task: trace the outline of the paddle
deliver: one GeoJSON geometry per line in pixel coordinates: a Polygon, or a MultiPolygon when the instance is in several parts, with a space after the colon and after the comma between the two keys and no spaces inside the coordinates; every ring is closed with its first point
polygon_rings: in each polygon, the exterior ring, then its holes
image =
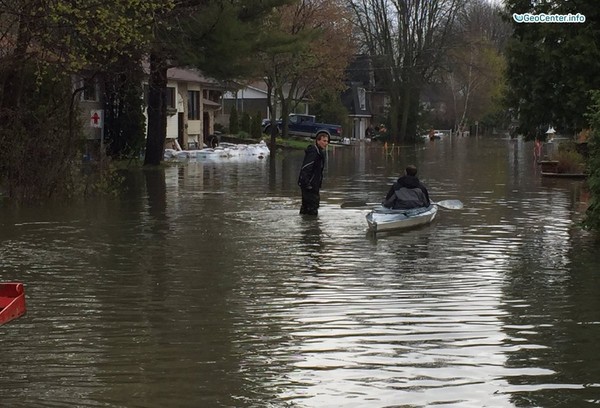
{"type": "MultiPolygon", "coordinates": [[[[463,209],[463,203],[459,200],[453,199],[448,200],[444,200],[437,202],[431,202],[439,207],[447,209],[463,209]]],[[[357,200],[352,201],[347,201],[342,203],[340,208],[354,208],[371,207],[381,205],[381,203],[370,203],[357,200]]]]}
{"type": "Polygon", "coordinates": [[[432,202],[432,204],[436,205],[439,207],[447,209],[461,209],[465,206],[463,204],[460,200],[454,199],[450,199],[448,200],[444,200],[437,202],[432,202]]]}
{"type": "Polygon", "coordinates": [[[356,200],[352,201],[348,201],[341,203],[341,208],[354,208],[371,207],[381,205],[381,203],[368,203],[364,201],[356,200]]]}

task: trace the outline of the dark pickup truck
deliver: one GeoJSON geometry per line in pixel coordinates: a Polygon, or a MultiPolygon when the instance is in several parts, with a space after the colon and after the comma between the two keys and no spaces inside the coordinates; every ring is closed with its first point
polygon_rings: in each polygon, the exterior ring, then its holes
{"type": "MultiPolygon", "coordinates": [[[[340,125],[320,123],[316,122],[316,118],[314,115],[296,114],[290,114],[288,118],[288,132],[290,136],[310,137],[314,138],[319,134],[327,134],[331,140],[341,140],[342,136],[342,128],[340,125]]],[[[271,131],[271,124],[269,120],[263,120],[263,132],[269,134],[271,131]]],[[[276,123],[278,128],[279,133],[281,133],[282,121],[279,119],[276,123]]]]}

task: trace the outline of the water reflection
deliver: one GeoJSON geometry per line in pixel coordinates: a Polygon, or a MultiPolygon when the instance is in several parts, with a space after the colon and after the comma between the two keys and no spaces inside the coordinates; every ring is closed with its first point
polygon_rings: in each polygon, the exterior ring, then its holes
{"type": "Polygon", "coordinates": [[[318,218],[313,216],[300,216],[300,244],[298,250],[298,255],[304,257],[306,263],[305,268],[311,272],[319,272],[322,266],[321,259],[325,250],[324,246],[325,242],[323,238],[323,232],[318,218]]]}
{"type": "Polygon", "coordinates": [[[142,406],[329,407],[442,406],[453,407],[582,406],[597,402],[600,367],[593,339],[600,335],[597,239],[577,227],[587,195],[584,182],[541,179],[529,142],[498,139],[453,138],[415,146],[360,145],[330,149],[319,217],[299,217],[300,194],[295,181],[303,152],[282,152],[270,160],[226,163],[183,162],[158,171],[125,172],[127,188],[121,197],[81,205],[7,209],[0,214],[1,279],[25,281],[29,308],[27,316],[0,328],[0,394],[3,406],[142,406]],[[415,163],[434,200],[461,199],[464,210],[440,210],[436,221],[424,228],[369,237],[366,232],[365,209],[341,209],[340,203],[353,198],[377,203],[407,163],[415,163]]]}

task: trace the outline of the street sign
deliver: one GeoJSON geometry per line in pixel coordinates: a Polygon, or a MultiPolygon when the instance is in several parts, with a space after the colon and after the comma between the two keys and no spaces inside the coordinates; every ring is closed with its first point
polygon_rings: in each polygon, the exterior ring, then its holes
{"type": "Polygon", "coordinates": [[[102,128],[103,126],[103,110],[91,110],[90,113],[90,126],[94,128],[102,128]]]}

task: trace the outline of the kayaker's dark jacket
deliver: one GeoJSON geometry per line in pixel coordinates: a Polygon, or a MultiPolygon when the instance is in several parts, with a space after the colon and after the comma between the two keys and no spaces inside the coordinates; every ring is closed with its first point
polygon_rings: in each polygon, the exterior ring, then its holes
{"type": "Polygon", "coordinates": [[[416,176],[405,175],[397,179],[388,192],[383,203],[382,203],[386,208],[405,209],[421,207],[427,207],[430,205],[430,201],[427,188],[416,176]]]}
{"type": "Polygon", "coordinates": [[[323,172],[325,165],[325,158],[324,151],[318,147],[315,143],[307,147],[305,151],[305,155],[299,175],[298,180],[298,184],[302,189],[318,191],[321,187],[323,179],[323,172]]]}

